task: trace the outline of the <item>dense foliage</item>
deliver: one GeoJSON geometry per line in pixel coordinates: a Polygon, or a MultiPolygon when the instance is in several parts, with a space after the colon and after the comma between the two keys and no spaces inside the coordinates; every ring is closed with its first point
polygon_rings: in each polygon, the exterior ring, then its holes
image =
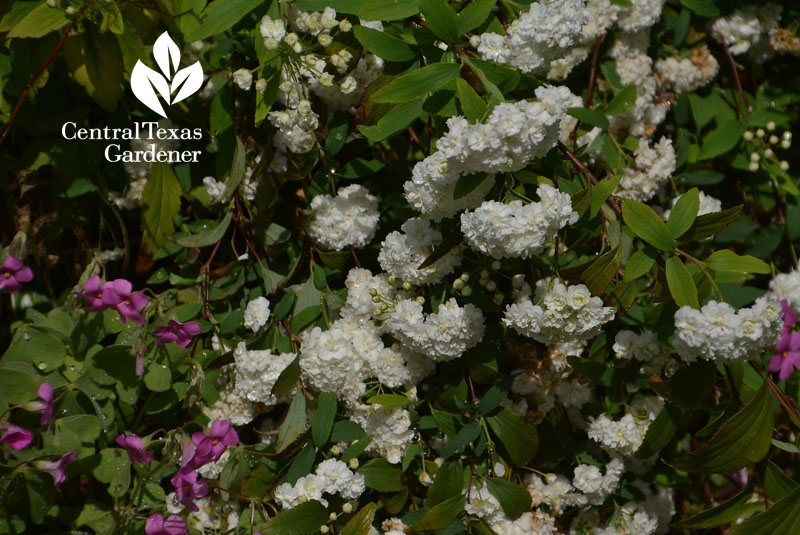
{"type": "Polygon", "coordinates": [[[800,235],[800,195],[792,132],[800,111],[800,10],[796,4],[709,0],[187,0],[12,0],[0,4],[0,184],[4,191],[0,234],[0,533],[184,534],[188,533],[394,535],[435,532],[444,535],[733,533],[739,535],[795,533],[800,511],[800,381],[800,274],[795,243],[800,235]]]}

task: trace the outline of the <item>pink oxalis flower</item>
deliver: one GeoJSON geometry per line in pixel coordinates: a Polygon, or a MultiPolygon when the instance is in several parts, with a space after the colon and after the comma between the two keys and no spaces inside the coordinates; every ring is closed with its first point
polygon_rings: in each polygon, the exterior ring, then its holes
{"type": "Polygon", "coordinates": [[[781,337],[776,346],[776,353],[769,362],[769,369],[774,372],[779,371],[779,378],[783,380],[787,379],[793,373],[794,369],[800,369],[800,332],[790,332],[788,326],[781,331],[781,337]]]}
{"type": "Polygon", "coordinates": [[[117,279],[103,286],[103,301],[109,305],[115,307],[119,314],[122,323],[126,323],[128,319],[137,324],[144,324],[144,319],[138,311],[145,307],[148,301],[147,297],[141,292],[132,292],[132,283],[125,279],[117,279]]]}
{"type": "Polygon", "coordinates": [[[210,433],[207,435],[201,432],[197,432],[192,435],[192,442],[196,448],[194,455],[193,464],[196,469],[211,462],[217,462],[228,447],[239,443],[238,435],[227,420],[218,420],[211,423],[210,433]]]}
{"type": "Polygon", "coordinates": [[[153,335],[157,337],[155,344],[164,344],[175,343],[180,347],[186,347],[191,341],[194,335],[200,334],[201,330],[198,321],[192,321],[183,323],[170,319],[167,326],[158,327],[153,330],[153,335]]]}
{"type": "Polygon", "coordinates": [[[18,451],[27,447],[31,442],[33,438],[33,433],[30,431],[7,422],[4,422],[0,428],[0,443],[8,444],[14,449],[18,451]]]}
{"type": "Polygon", "coordinates": [[[23,264],[20,260],[13,256],[9,255],[0,265],[0,290],[4,290],[12,294],[17,292],[21,287],[21,283],[33,280],[33,273],[31,269],[23,264]]]}
{"type": "Polygon", "coordinates": [[[66,463],[71,462],[75,460],[75,452],[69,452],[56,461],[38,461],[34,463],[36,467],[43,471],[47,472],[54,478],[56,489],[60,491],[60,484],[66,480],[66,474],[65,467],[66,463]]]}
{"type": "Polygon", "coordinates": [[[76,292],[80,297],[90,304],[90,312],[100,312],[112,306],[103,299],[105,293],[111,283],[101,283],[101,278],[96,275],[87,280],[84,286],[83,292],[76,292]]]}
{"type": "Polygon", "coordinates": [[[792,309],[787,300],[783,299],[781,302],[781,306],[783,314],[783,319],[784,329],[795,325],[798,321],[798,317],[794,310],[792,309]]]}
{"type": "Polygon", "coordinates": [[[143,440],[139,436],[121,434],[116,438],[115,442],[127,451],[131,461],[144,464],[154,459],[153,454],[147,451],[144,447],[143,440]]]}
{"type": "Polygon", "coordinates": [[[170,515],[166,520],[161,514],[154,514],[147,519],[145,529],[147,535],[189,535],[183,518],[177,515],[170,515]]]}
{"type": "Polygon", "coordinates": [[[53,388],[48,382],[44,382],[38,389],[38,394],[42,401],[35,401],[29,402],[23,405],[24,408],[31,411],[40,412],[42,415],[40,425],[48,425],[52,418],[53,412],[53,403],[54,399],[53,388]]]}
{"type": "Polygon", "coordinates": [[[202,480],[198,480],[198,474],[193,470],[183,467],[171,478],[171,482],[175,490],[176,496],[183,504],[187,508],[195,512],[200,511],[198,507],[192,500],[195,498],[201,498],[207,495],[208,491],[208,483],[202,480]]]}

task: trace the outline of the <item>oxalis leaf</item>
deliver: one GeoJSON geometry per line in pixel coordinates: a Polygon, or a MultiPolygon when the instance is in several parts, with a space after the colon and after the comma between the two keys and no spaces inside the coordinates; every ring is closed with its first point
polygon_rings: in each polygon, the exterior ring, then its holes
{"type": "Polygon", "coordinates": [[[677,469],[688,472],[717,473],[729,473],[760,461],[767,453],[770,447],[775,414],[772,408],[770,392],[765,381],[754,397],[738,412],[726,422],[722,426],[710,439],[698,449],[674,460],[670,464],[677,469]]]}

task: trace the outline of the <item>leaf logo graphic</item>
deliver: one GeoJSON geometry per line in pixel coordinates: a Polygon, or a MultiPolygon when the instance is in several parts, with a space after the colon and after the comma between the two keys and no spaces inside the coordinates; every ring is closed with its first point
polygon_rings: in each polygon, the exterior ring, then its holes
{"type": "Polygon", "coordinates": [[[192,95],[203,85],[203,72],[199,61],[179,71],[180,61],[180,50],[165,30],[154,43],[153,54],[161,73],[146,66],[142,61],[138,60],[131,75],[131,87],[134,94],[142,103],[153,111],[165,118],[166,114],[159,99],[159,94],[168,105],[176,103],[192,95]],[[176,97],[171,97],[177,91],[176,97]]]}

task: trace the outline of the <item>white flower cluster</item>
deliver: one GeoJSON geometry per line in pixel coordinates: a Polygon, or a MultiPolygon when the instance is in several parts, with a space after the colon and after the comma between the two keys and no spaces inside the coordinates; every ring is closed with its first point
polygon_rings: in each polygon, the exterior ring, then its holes
{"type": "Polygon", "coordinates": [[[612,349],[617,358],[625,360],[635,359],[642,364],[640,372],[645,374],[660,373],[665,370],[669,375],[677,370],[677,363],[671,359],[667,350],[658,340],[656,334],[651,331],[644,331],[639,335],[629,330],[622,330],[617,333],[612,349]]]}
{"type": "Polygon", "coordinates": [[[616,491],[619,486],[620,478],[626,466],[620,457],[614,456],[606,466],[606,471],[605,476],[597,466],[584,464],[578,465],[574,470],[574,474],[572,485],[584,494],[589,505],[601,505],[609,495],[616,491]]]}
{"type": "Polygon", "coordinates": [[[544,156],[558,141],[560,122],[569,106],[573,105],[574,95],[565,87],[542,86],[536,89],[537,102],[520,101],[512,103],[501,103],[494,107],[485,124],[470,124],[462,117],[452,117],[447,121],[448,132],[437,141],[438,150],[414,166],[411,179],[404,184],[406,198],[412,207],[436,221],[455,215],[458,211],[476,207],[494,183],[490,175],[471,191],[459,199],[454,199],[455,186],[462,176],[480,173],[492,174],[520,170],[534,159],[544,156]]]}
{"type": "Polygon", "coordinates": [[[783,323],[780,303],[765,297],[759,297],[752,307],[737,310],[725,302],[710,301],[699,310],[686,306],[679,309],[674,318],[676,333],[674,344],[681,357],[689,363],[699,357],[708,360],[727,362],[743,361],[759,355],[764,349],[775,344],[778,340],[783,323]]]}
{"type": "MultiPolygon", "coordinates": [[[[610,129],[619,135],[649,136],[664,119],[667,111],[667,103],[657,98],[658,86],[656,76],[652,73],[653,61],[647,52],[650,41],[650,29],[646,28],[633,32],[623,32],[619,34],[610,52],[610,56],[616,61],[616,70],[623,85],[632,85],[636,87],[636,99],[633,106],[622,113],[609,117],[610,129]]],[[[602,86],[602,79],[598,83],[602,86]]]]}
{"type": "Polygon", "coordinates": [[[378,223],[379,215],[377,198],[369,193],[365,187],[357,184],[353,184],[339,189],[336,196],[327,195],[316,195],[311,202],[311,208],[313,212],[310,218],[307,230],[309,237],[319,246],[327,250],[341,250],[351,246],[360,248],[366,246],[373,239],[378,223]]]}
{"type": "Polygon", "coordinates": [[[319,124],[319,116],[312,111],[310,102],[304,99],[299,101],[296,107],[290,107],[282,111],[271,111],[268,115],[268,120],[277,130],[273,142],[278,152],[306,153],[313,148],[315,140],[314,132],[319,124]]]}
{"type": "Polygon", "coordinates": [[[561,515],[568,507],[582,506],[587,503],[586,497],[576,490],[567,478],[563,475],[550,473],[541,477],[535,473],[531,473],[526,476],[525,484],[532,500],[532,505],[536,507],[544,505],[548,507],[551,511],[561,515]]]}
{"type": "Polygon", "coordinates": [[[653,197],[666,183],[674,171],[676,163],[675,153],[670,139],[663,137],[652,148],[646,139],[640,139],[638,148],[634,152],[636,168],[626,168],[615,193],[618,197],[640,201],[646,201],[653,197]]]}
{"type": "Polygon", "coordinates": [[[314,473],[298,478],[294,485],[283,483],[274,490],[274,498],[283,509],[288,509],[306,501],[313,500],[319,501],[327,507],[328,503],[323,494],[333,495],[338,494],[346,499],[356,499],[365,491],[365,480],[363,475],[352,472],[345,463],[333,458],[320,462],[314,473]]]}
{"type": "Polygon", "coordinates": [[[228,387],[220,390],[220,396],[211,407],[205,407],[202,409],[205,416],[211,420],[229,420],[232,425],[239,426],[248,424],[259,414],[259,407],[257,403],[250,401],[233,388],[228,387]]]}
{"type": "Polygon", "coordinates": [[[776,274],[769,284],[769,297],[775,301],[786,300],[791,308],[796,312],[800,312],[800,269],[796,269],[788,273],[782,273],[776,274]]]}
{"type": "Polygon", "coordinates": [[[595,418],[589,416],[589,425],[587,431],[588,437],[597,442],[610,453],[622,455],[632,455],[641,445],[650,423],[654,420],[663,406],[663,400],[657,397],[638,398],[630,404],[629,411],[619,420],[614,420],[604,413],[595,418]]]}
{"type": "Polygon", "coordinates": [[[483,315],[479,309],[470,303],[460,307],[454,297],[440,304],[436,313],[425,315],[421,304],[414,300],[406,299],[398,301],[384,323],[386,330],[403,345],[436,361],[448,361],[459,357],[468,349],[478,344],[483,337],[484,329],[483,315]]]}
{"type": "Polygon", "coordinates": [[[350,416],[352,420],[359,424],[366,433],[374,437],[365,450],[366,453],[383,457],[391,464],[397,464],[401,462],[408,447],[413,442],[414,432],[411,426],[411,419],[408,411],[400,407],[387,407],[376,404],[359,404],[353,410],[350,416]]]}
{"type": "Polygon", "coordinates": [[[244,314],[244,327],[256,332],[268,323],[270,312],[270,303],[268,299],[262,296],[260,296],[248,302],[244,314]]]}
{"type": "Polygon", "coordinates": [[[542,251],[546,243],[553,241],[560,229],[577,221],[579,215],[572,210],[571,196],[548,185],[540,185],[536,192],[542,201],[523,205],[521,201],[515,200],[507,204],[495,201],[486,201],[474,211],[461,213],[461,228],[467,242],[472,248],[498,259],[509,257],[527,258],[542,251]]]}
{"type": "Polygon", "coordinates": [[[586,22],[574,44],[551,63],[548,78],[552,80],[563,80],[568,76],[572,69],[586,59],[592,51],[597,37],[606,34],[616,23],[618,27],[626,31],[634,31],[644,29],[653,25],[660,16],[665,0],[632,0],[628,6],[624,6],[609,0],[588,0],[584,8],[584,15],[586,22]]]}
{"type": "Polygon", "coordinates": [[[780,30],[778,25],[783,7],[769,1],[753,12],[745,13],[737,9],[728,16],[716,19],[712,27],[712,36],[718,43],[726,42],[732,55],[737,55],[748,53],[756,61],[763,62],[774,54],[774,50],[770,42],[770,36],[780,30]]]}
{"type": "Polygon", "coordinates": [[[719,70],[719,65],[716,59],[709,51],[707,47],[703,46],[693,49],[691,56],[682,58],[673,56],[656,61],[655,68],[661,81],[661,86],[678,94],[695,90],[706,85],[715,77],[719,70]]]}
{"type": "Polygon", "coordinates": [[[507,518],[500,519],[490,525],[494,533],[498,535],[555,535],[559,533],[556,527],[554,518],[546,513],[538,510],[533,512],[526,512],[513,521],[507,518]]]}
{"type": "Polygon", "coordinates": [[[461,250],[459,246],[454,247],[430,266],[420,270],[419,267],[442,240],[442,233],[433,228],[428,220],[417,218],[411,218],[404,222],[401,227],[402,232],[396,231],[389,234],[382,243],[381,251],[378,256],[378,260],[383,270],[400,280],[415,285],[422,285],[438,283],[461,263],[461,250]]]}
{"type": "Polygon", "coordinates": [[[252,73],[247,69],[242,68],[237,70],[232,73],[232,79],[235,84],[241,89],[245,91],[249,91],[253,80],[252,73]]]}
{"type": "Polygon", "coordinates": [[[534,339],[545,344],[555,344],[577,340],[585,340],[596,336],[600,331],[603,324],[614,318],[616,308],[603,306],[602,298],[593,297],[585,285],[566,286],[558,280],[547,278],[537,281],[533,302],[530,298],[507,306],[502,323],[513,328],[520,334],[534,339]]]}
{"type": "Polygon", "coordinates": [[[280,375],[289,364],[295,359],[295,355],[290,353],[282,354],[274,354],[269,350],[247,350],[245,342],[240,342],[234,350],[235,368],[235,392],[250,401],[273,405],[285,400],[276,398],[271,392],[280,375]]]}
{"type": "Polygon", "coordinates": [[[659,527],[659,523],[655,514],[651,514],[641,505],[635,502],[629,502],[617,509],[614,516],[616,520],[612,525],[595,531],[595,535],[652,535],[656,533],[659,527]]]}
{"type": "Polygon", "coordinates": [[[571,46],[578,39],[586,17],[583,0],[556,0],[548,2],[535,2],[515,20],[509,25],[504,36],[493,33],[485,33],[481,35],[478,51],[484,59],[503,64],[507,64],[524,72],[531,72],[548,68],[550,62],[562,56],[567,48],[571,46]]]}

